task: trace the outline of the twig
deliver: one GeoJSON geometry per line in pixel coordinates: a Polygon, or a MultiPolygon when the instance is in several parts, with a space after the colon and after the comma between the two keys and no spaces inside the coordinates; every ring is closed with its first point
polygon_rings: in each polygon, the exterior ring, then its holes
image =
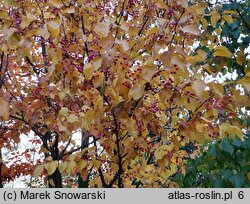
{"type": "Polygon", "coordinates": [[[39,75],[39,71],[36,69],[34,65],[29,58],[30,57],[25,56],[26,61],[27,61],[32,68],[35,73],[37,76],[38,78],[39,75]]]}
{"type": "Polygon", "coordinates": [[[177,33],[177,26],[181,18],[185,12],[185,9],[183,9],[181,14],[175,25],[174,29],[174,33],[170,41],[169,45],[171,45],[173,42],[174,38],[177,33]]]}
{"type": "Polygon", "coordinates": [[[138,34],[140,37],[142,33],[145,26],[149,19],[147,16],[146,19],[143,24],[139,32],[138,33],[138,34]]]}
{"type": "MultiPolygon", "coordinates": [[[[9,63],[9,55],[7,54],[6,60],[6,64],[4,69],[2,78],[0,78],[0,89],[1,89],[5,79],[8,67],[9,63]]],[[[2,52],[1,61],[1,70],[0,70],[1,72],[3,65],[2,67],[3,63],[3,54],[2,52]]]]}
{"type": "Polygon", "coordinates": [[[122,9],[117,18],[116,22],[115,22],[117,26],[116,30],[115,37],[116,38],[118,34],[118,27],[120,24],[124,11],[125,4],[126,0],[124,0],[122,5],[122,9]]]}
{"type": "MultiPolygon", "coordinates": [[[[89,52],[87,38],[85,41],[84,39],[85,51],[87,56],[89,59],[89,52]]],[[[83,16],[81,16],[82,30],[85,37],[86,39],[86,33],[85,29],[84,20],[83,16]]]]}
{"type": "Polygon", "coordinates": [[[79,147],[70,151],[65,153],[62,155],[60,155],[59,160],[64,157],[64,156],[69,155],[81,149],[88,147],[89,145],[94,143],[95,142],[90,142],[90,143],[83,145],[82,145],[79,147]]]}

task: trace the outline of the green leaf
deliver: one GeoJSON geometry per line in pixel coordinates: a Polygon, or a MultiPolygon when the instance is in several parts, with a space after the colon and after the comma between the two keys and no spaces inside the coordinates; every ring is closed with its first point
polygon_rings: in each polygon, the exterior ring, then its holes
{"type": "Polygon", "coordinates": [[[232,31],[238,28],[239,26],[239,22],[238,21],[234,21],[233,23],[229,25],[232,31]]]}
{"type": "Polygon", "coordinates": [[[216,144],[213,144],[209,147],[208,151],[208,155],[213,156],[217,156],[217,149],[216,144]]]}
{"type": "Polygon", "coordinates": [[[243,186],[244,180],[244,176],[241,172],[240,174],[235,175],[231,177],[231,181],[233,184],[235,188],[241,188],[243,186]]]}
{"type": "Polygon", "coordinates": [[[234,146],[240,147],[242,144],[241,140],[237,137],[236,138],[232,143],[234,146]]]}
{"type": "Polygon", "coordinates": [[[233,32],[233,36],[235,40],[239,40],[238,39],[241,33],[240,30],[236,30],[233,32]]]}
{"type": "Polygon", "coordinates": [[[223,140],[221,144],[222,149],[226,152],[230,153],[232,155],[234,151],[234,150],[233,146],[228,142],[229,141],[223,140]]]}

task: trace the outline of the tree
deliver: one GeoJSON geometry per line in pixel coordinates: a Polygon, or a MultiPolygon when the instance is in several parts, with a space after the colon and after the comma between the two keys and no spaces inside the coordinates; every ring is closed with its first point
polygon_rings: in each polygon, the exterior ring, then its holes
{"type": "Polygon", "coordinates": [[[212,27],[216,27],[219,20],[230,23],[233,15],[240,15],[230,12],[221,17],[216,8],[210,5],[210,14],[206,9],[208,5],[205,1],[187,1],[183,0],[169,1],[157,0],[153,1],[135,0],[114,1],[44,0],[36,1],[23,0],[19,1],[1,1],[1,39],[0,44],[2,53],[9,53],[5,63],[8,64],[7,77],[2,88],[0,98],[4,104],[0,116],[4,122],[1,130],[8,127],[2,134],[8,140],[0,142],[2,146],[8,146],[12,143],[19,143],[21,134],[29,134],[32,130],[39,139],[35,137],[33,142],[41,145],[40,152],[44,153],[44,159],[37,162],[34,171],[35,176],[46,176],[49,187],[63,187],[64,176],[79,177],[78,182],[90,187],[154,187],[159,186],[168,187],[177,186],[176,182],[171,181],[171,176],[179,172],[185,172],[186,159],[199,150],[200,145],[207,141],[223,139],[228,135],[233,138],[237,136],[244,141],[244,126],[237,121],[239,109],[249,104],[249,97],[245,94],[241,95],[236,86],[240,84],[245,91],[249,90],[247,65],[249,65],[243,50],[235,56],[244,72],[243,78],[236,82],[221,84],[216,77],[234,54],[223,42],[224,39],[217,28],[218,38],[214,33],[208,34],[212,27]],[[191,144],[198,150],[193,153],[188,152],[185,148],[191,144]],[[74,134],[81,131],[81,143],[74,140],[74,134]],[[194,51],[194,44],[198,42],[201,44],[194,51]],[[212,81],[207,81],[210,76],[212,81]]]}
{"type": "MultiPolygon", "coordinates": [[[[181,174],[176,174],[173,179],[183,187],[249,187],[250,183],[249,171],[249,146],[250,142],[249,137],[249,106],[239,110],[239,115],[237,119],[248,131],[246,131],[246,136],[245,141],[240,141],[237,137],[234,141],[230,138],[225,138],[220,141],[215,141],[207,143],[202,149],[201,154],[193,159],[189,160],[186,167],[187,171],[186,175],[181,174]]],[[[227,61],[227,66],[222,69],[222,74],[226,76],[228,72],[231,73],[236,72],[237,76],[235,80],[243,82],[247,88],[247,83],[249,84],[244,77],[247,73],[248,65],[246,64],[250,62],[244,59],[249,57],[249,53],[247,53],[245,49],[247,49],[249,45],[249,27],[248,22],[250,17],[249,12],[250,8],[247,2],[242,3],[232,2],[228,3],[219,4],[218,14],[226,21],[218,21],[215,28],[211,27],[208,32],[212,34],[216,29],[220,29],[220,36],[226,40],[224,44],[235,56],[227,61]],[[229,17],[227,14],[230,13],[234,14],[229,17]]],[[[230,85],[232,81],[228,80],[230,85]]],[[[244,93],[249,96],[248,92],[244,93]]],[[[242,93],[245,90],[241,90],[242,93]]]]}

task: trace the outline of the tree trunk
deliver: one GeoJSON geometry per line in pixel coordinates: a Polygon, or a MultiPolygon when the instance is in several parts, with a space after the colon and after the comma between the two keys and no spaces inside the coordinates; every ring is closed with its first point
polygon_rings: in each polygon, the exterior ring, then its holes
{"type": "MultiPolygon", "coordinates": [[[[80,173],[78,173],[78,188],[88,188],[89,184],[89,174],[86,180],[83,180],[80,173]]],[[[85,135],[84,131],[82,131],[82,138],[80,139],[82,139],[81,143],[82,141],[82,146],[87,146],[89,143],[89,137],[85,135]]],[[[84,157],[83,155],[83,157],[82,160],[84,157]]],[[[81,150],[83,150],[82,148],[81,150]]]]}
{"type": "Polygon", "coordinates": [[[51,175],[48,177],[50,181],[51,178],[54,184],[54,187],[49,181],[49,188],[62,188],[62,179],[61,174],[58,168],[57,168],[55,172],[51,175]]]}

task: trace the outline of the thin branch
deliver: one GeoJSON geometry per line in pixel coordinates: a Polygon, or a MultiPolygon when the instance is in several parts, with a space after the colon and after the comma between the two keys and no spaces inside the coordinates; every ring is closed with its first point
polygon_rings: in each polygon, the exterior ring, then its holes
{"type": "Polygon", "coordinates": [[[118,170],[117,172],[118,186],[120,188],[124,187],[123,186],[121,175],[123,171],[122,166],[122,159],[120,145],[119,131],[119,127],[118,122],[116,117],[115,112],[113,112],[113,116],[115,127],[114,132],[115,130],[116,140],[117,151],[118,161],[118,170]]]}
{"type": "Polygon", "coordinates": [[[59,158],[63,155],[69,146],[71,142],[72,138],[72,134],[71,136],[63,150],[61,152],[59,156],[59,158]]]}
{"type": "MultiPolygon", "coordinates": [[[[5,79],[7,71],[9,64],[9,55],[7,54],[6,60],[6,64],[4,69],[2,78],[0,80],[0,89],[1,89],[5,79]]],[[[1,60],[1,68],[2,70],[3,60],[2,62],[3,56],[2,58],[3,54],[2,53],[1,60]]]]}
{"type": "Polygon", "coordinates": [[[245,25],[249,32],[250,32],[250,27],[240,12],[239,9],[236,9],[237,12],[245,25]]]}
{"type": "Polygon", "coordinates": [[[36,3],[41,13],[41,18],[44,25],[45,23],[44,16],[44,12],[40,5],[39,6],[39,2],[36,0],[36,3]]]}
{"type": "Polygon", "coordinates": [[[39,76],[39,72],[35,67],[34,65],[29,58],[30,57],[25,56],[25,58],[29,65],[30,65],[37,76],[38,77],[39,76]]]}
{"type": "MultiPolygon", "coordinates": [[[[86,32],[84,23],[84,19],[83,16],[81,16],[82,30],[85,37],[86,39],[86,32]]],[[[89,52],[87,39],[85,40],[84,38],[85,51],[88,58],[89,58],[89,52]]]]}
{"type": "MultiPolygon", "coordinates": [[[[239,16],[242,20],[249,32],[250,32],[250,27],[247,22],[242,15],[238,8],[236,8],[236,10],[239,16]]],[[[235,1],[231,0],[230,1],[231,3],[235,3],[235,1]]]]}
{"type": "MultiPolygon", "coordinates": [[[[103,187],[105,188],[109,187],[108,186],[105,181],[105,180],[101,167],[98,168],[98,173],[99,173],[102,184],[103,187]]],[[[97,148],[97,142],[96,144],[97,141],[95,137],[93,137],[93,142],[95,147],[97,148]]],[[[96,153],[96,157],[98,157],[98,153],[96,153]]]]}
{"type": "Polygon", "coordinates": [[[90,143],[83,145],[82,145],[79,147],[70,151],[65,153],[62,155],[60,155],[59,160],[65,156],[69,155],[75,152],[80,150],[81,149],[85,148],[94,143],[95,142],[90,142],[90,143]]]}
{"type": "Polygon", "coordinates": [[[139,32],[138,33],[138,34],[140,37],[142,33],[145,26],[149,19],[147,16],[146,19],[143,24],[139,32]]]}
{"type": "Polygon", "coordinates": [[[169,45],[171,45],[173,42],[174,38],[177,33],[177,27],[179,22],[181,18],[185,12],[185,9],[183,9],[181,14],[175,25],[174,29],[174,33],[170,41],[169,45]]]}
{"type": "Polygon", "coordinates": [[[133,112],[138,105],[141,100],[142,100],[143,96],[140,98],[136,101],[135,101],[134,105],[129,112],[129,116],[131,117],[133,112]]]}
{"type": "Polygon", "coordinates": [[[43,144],[44,147],[52,154],[53,153],[52,150],[48,145],[47,140],[42,133],[38,130],[38,126],[37,125],[33,125],[32,128],[32,129],[38,137],[42,140],[43,144]]]}
{"type": "Polygon", "coordinates": [[[111,188],[117,179],[119,174],[117,171],[114,177],[110,182],[107,187],[110,188],[111,188]]]}
{"type": "Polygon", "coordinates": [[[1,72],[3,67],[4,53],[5,52],[2,52],[1,57],[0,71],[1,74],[1,72]]]}
{"type": "Polygon", "coordinates": [[[195,109],[194,113],[205,104],[208,100],[209,99],[205,100],[195,109]]]}
{"type": "MultiPolygon", "coordinates": [[[[15,97],[11,91],[10,92],[8,88],[4,83],[3,85],[8,93],[16,100],[18,100],[16,97],[16,95],[15,97]]],[[[0,87],[1,89],[1,85],[0,87]]]]}
{"type": "Polygon", "coordinates": [[[21,121],[28,125],[28,122],[23,118],[18,117],[13,115],[10,115],[10,118],[13,118],[21,121]]]}
{"type": "Polygon", "coordinates": [[[118,27],[120,24],[124,11],[125,4],[126,0],[124,0],[122,5],[122,9],[117,18],[116,22],[115,22],[117,26],[116,28],[115,39],[117,37],[118,33],[118,27]]]}

